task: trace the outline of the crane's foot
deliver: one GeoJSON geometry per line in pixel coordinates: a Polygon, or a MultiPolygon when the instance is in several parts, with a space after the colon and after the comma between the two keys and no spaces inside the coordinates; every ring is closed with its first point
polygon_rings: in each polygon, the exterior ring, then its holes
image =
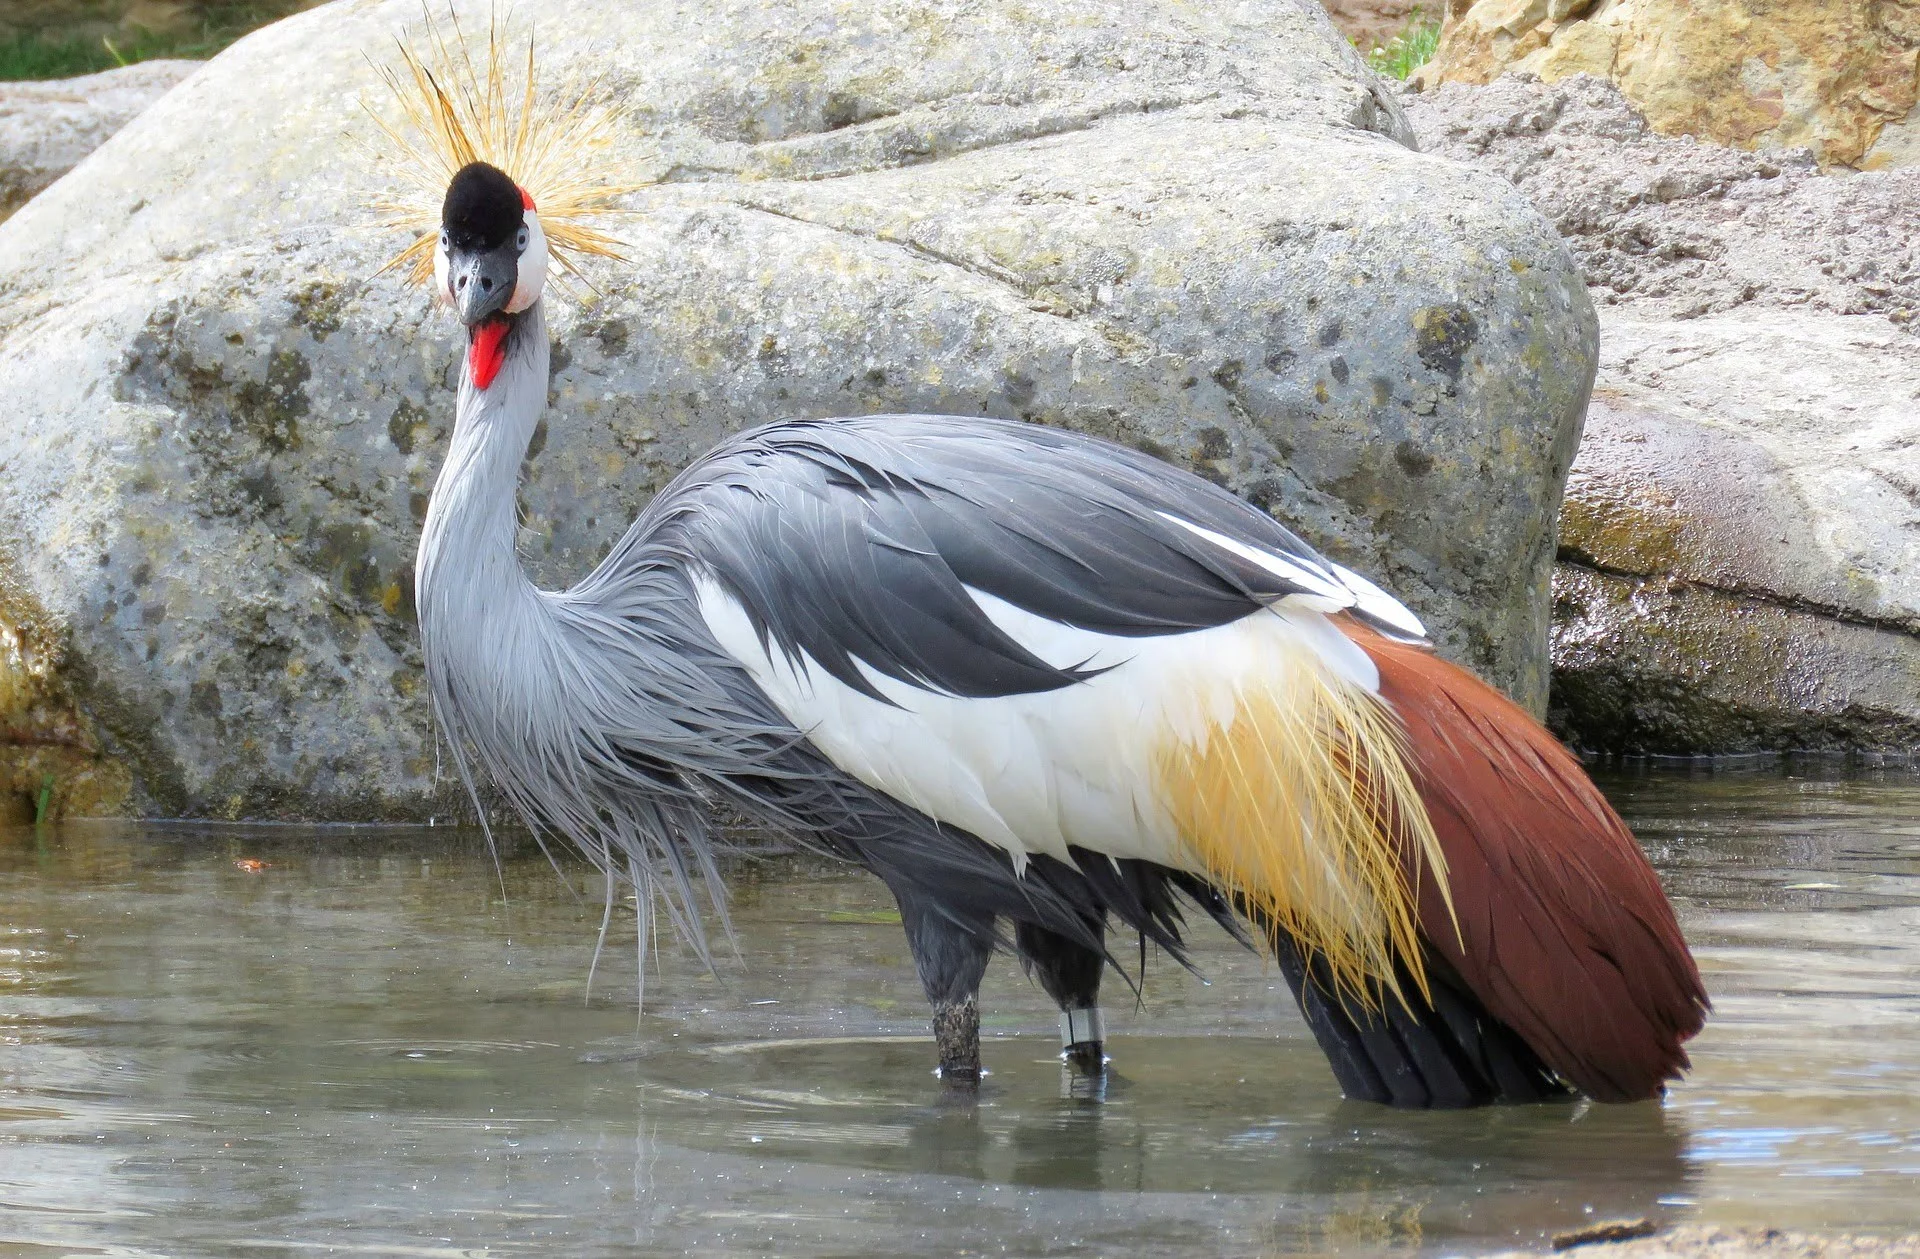
{"type": "Polygon", "coordinates": [[[1104,1019],[1098,1007],[1062,1009],[1060,1017],[1063,1060],[1077,1073],[1088,1076],[1096,1076],[1105,1074],[1107,1061],[1104,1051],[1104,1019]]]}
{"type": "Polygon", "coordinates": [[[979,1015],[976,997],[970,995],[962,1000],[935,1004],[933,1008],[933,1028],[939,1059],[938,1073],[947,1083],[965,1086],[977,1084],[981,1074],[979,1042],[979,1015]]]}

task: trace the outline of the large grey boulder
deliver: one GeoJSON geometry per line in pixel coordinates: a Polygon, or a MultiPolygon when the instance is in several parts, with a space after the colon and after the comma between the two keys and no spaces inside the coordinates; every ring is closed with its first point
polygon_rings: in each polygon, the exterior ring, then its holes
{"type": "MultiPolygon", "coordinates": [[[[550,418],[526,470],[524,553],[547,584],[578,577],[677,468],[730,431],[780,416],[900,410],[1023,417],[1116,437],[1196,468],[1288,519],[1343,562],[1388,582],[1429,620],[1445,650],[1541,705],[1553,524],[1594,366],[1595,320],[1581,285],[1553,231],[1502,181],[1415,153],[1400,112],[1312,0],[1228,4],[866,0],[566,0],[536,10],[546,64],[597,68],[631,128],[606,175],[660,180],[632,198],[626,262],[597,268],[598,299],[558,310],[550,418]]],[[[367,227],[384,175],[351,140],[373,135],[359,105],[417,0],[362,0],[311,11],[242,40],[0,229],[0,538],[39,617],[66,627],[61,681],[103,751],[135,769],[138,808],[235,815],[412,816],[447,806],[419,679],[410,604],[412,550],[451,414],[457,336],[420,293],[370,275],[397,242],[367,227]]]]}
{"type": "Polygon", "coordinates": [[[90,75],[56,81],[0,82],[0,219],[5,217],[68,171],[201,64],[192,60],[154,60],[90,75]]]}

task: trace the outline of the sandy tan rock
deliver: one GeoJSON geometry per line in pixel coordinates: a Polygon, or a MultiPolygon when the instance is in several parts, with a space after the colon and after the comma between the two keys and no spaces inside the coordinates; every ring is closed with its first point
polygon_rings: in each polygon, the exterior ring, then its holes
{"type": "Polygon", "coordinates": [[[1909,120],[1920,94],[1920,0],[1694,0],[1590,0],[1451,0],[1439,50],[1418,77],[1423,85],[1451,82],[1482,84],[1510,70],[1537,74],[1551,83],[1582,72],[1613,80],[1659,134],[1699,136],[1745,149],[1809,146],[1824,163],[1886,167],[1912,160],[1915,123],[1909,120]]]}
{"type": "Polygon", "coordinates": [[[199,61],[157,60],[72,79],[40,82],[0,82],[0,219],[6,216],[68,171],[124,125],[198,68],[199,61]]]}

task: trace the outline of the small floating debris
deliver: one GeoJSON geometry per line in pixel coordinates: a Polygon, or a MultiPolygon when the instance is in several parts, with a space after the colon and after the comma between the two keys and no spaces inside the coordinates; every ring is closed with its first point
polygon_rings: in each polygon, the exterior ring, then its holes
{"type": "Polygon", "coordinates": [[[1606,1221],[1555,1234],[1551,1238],[1552,1250],[1559,1251],[1592,1244],[1620,1242],[1650,1236],[1659,1231],[1659,1226],[1652,1220],[1644,1217],[1639,1219],[1606,1221]]]}
{"type": "Polygon", "coordinates": [[[259,859],[251,858],[241,858],[234,861],[235,868],[246,873],[259,873],[269,869],[270,863],[259,859]]]}

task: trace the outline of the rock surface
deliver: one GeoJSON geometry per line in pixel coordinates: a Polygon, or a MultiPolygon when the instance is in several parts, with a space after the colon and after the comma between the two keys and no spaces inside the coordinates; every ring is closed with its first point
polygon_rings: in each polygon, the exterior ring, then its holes
{"type": "Polygon", "coordinates": [[[1808,150],[1757,154],[1685,138],[1660,137],[1616,87],[1586,74],[1552,84],[1511,74],[1483,87],[1449,84],[1402,98],[1425,150],[1499,173],[1519,188],[1551,219],[1579,260],[1597,304],[1630,307],[1641,317],[1679,319],[1758,306],[1836,314],[1880,314],[1905,327],[1920,314],[1920,170],[1900,170],[1838,176],[1821,174],[1808,150]]]}
{"type": "Polygon", "coordinates": [[[1504,173],[1554,221],[1581,262],[1602,316],[1602,361],[1585,437],[1569,483],[1555,581],[1553,724],[1565,737],[1592,751],[1678,754],[1811,748],[1920,751],[1920,211],[1920,170],[1823,176],[1807,154],[1767,156],[1653,135],[1614,87],[1583,75],[1552,86],[1512,75],[1484,88],[1449,85],[1405,100],[1427,148],[1504,173]]]}
{"type": "Polygon", "coordinates": [[[1607,319],[1601,376],[1562,519],[1553,640],[1556,727],[1578,746],[1605,752],[1711,753],[1764,750],[1920,750],[1920,361],[1920,341],[1870,317],[1760,312],[1676,323],[1607,319]]]}
{"type": "Polygon", "coordinates": [[[1876,168],[1920,160],[1920,0],[1581,0],[1451,0],[1437,54],[1419,74],[1420,83],[1488,83],[1510,70],[1538,75],[1551,83],[1583,72],[1612,80],[1661,135],[1691,135],[1747,149],[1807,146],[1822,162],[1876,168]]]}
{"type": "MultiPolygon", "coordinates": [[[[1015,1],[710,0],[695,23],[678,3],[574,0],[541,8],[541,49],[555,69],[591,58],[635,125],[606,175],[662,180],[634,197],[625,264],[597,270],[602,300],[557,311],[550,420],[526,471],[524,552],[544,584],[576,579],[676,469],[730,431],[780,416],[902,410],[1017,416],[1113,436],[1179,460],[1284,515],[1343,561],[1390,583],[1431,621],[1443,645],[1535,704],[1543,701],[1551,530],[1594,364],[1593,310],[1551,227],[1502,181],[1412,152],[1399,108],[1311,0],[1204,6],[1061,0],[1041,22],[1015,1]]],[[[0,531],[21,585],[70,643],[63,678],[101,742],[136,771],[141,809],[237,815],[408,816],[443,807],[411,624],[411,556],[452,411],[455,332],[420,293],[370,275],[399,242],[363,226],[385,179],[349,140],[372,132],[359,104],[415,0],[370,0],[307,12],[241,41],[0,229],[0,404],[21,421],[0,429],[0,531]]]]}
{"type": "Polygon", "coordinates": [[[78,78],[43,82],[0,82],[0,218],[4,218],[72,168],[201,64],[193,61],[154,60],[78,78]]]}
{"type": "Polygon", "coordinates": [[[110,816],[123,811],[130,799],[133,781],[125,765],[104,754],[93,723],[78,707],[63,675],[67,663],[64,634],[0,567],[0,827],[32,823],[46,816],[110,816]]]}

